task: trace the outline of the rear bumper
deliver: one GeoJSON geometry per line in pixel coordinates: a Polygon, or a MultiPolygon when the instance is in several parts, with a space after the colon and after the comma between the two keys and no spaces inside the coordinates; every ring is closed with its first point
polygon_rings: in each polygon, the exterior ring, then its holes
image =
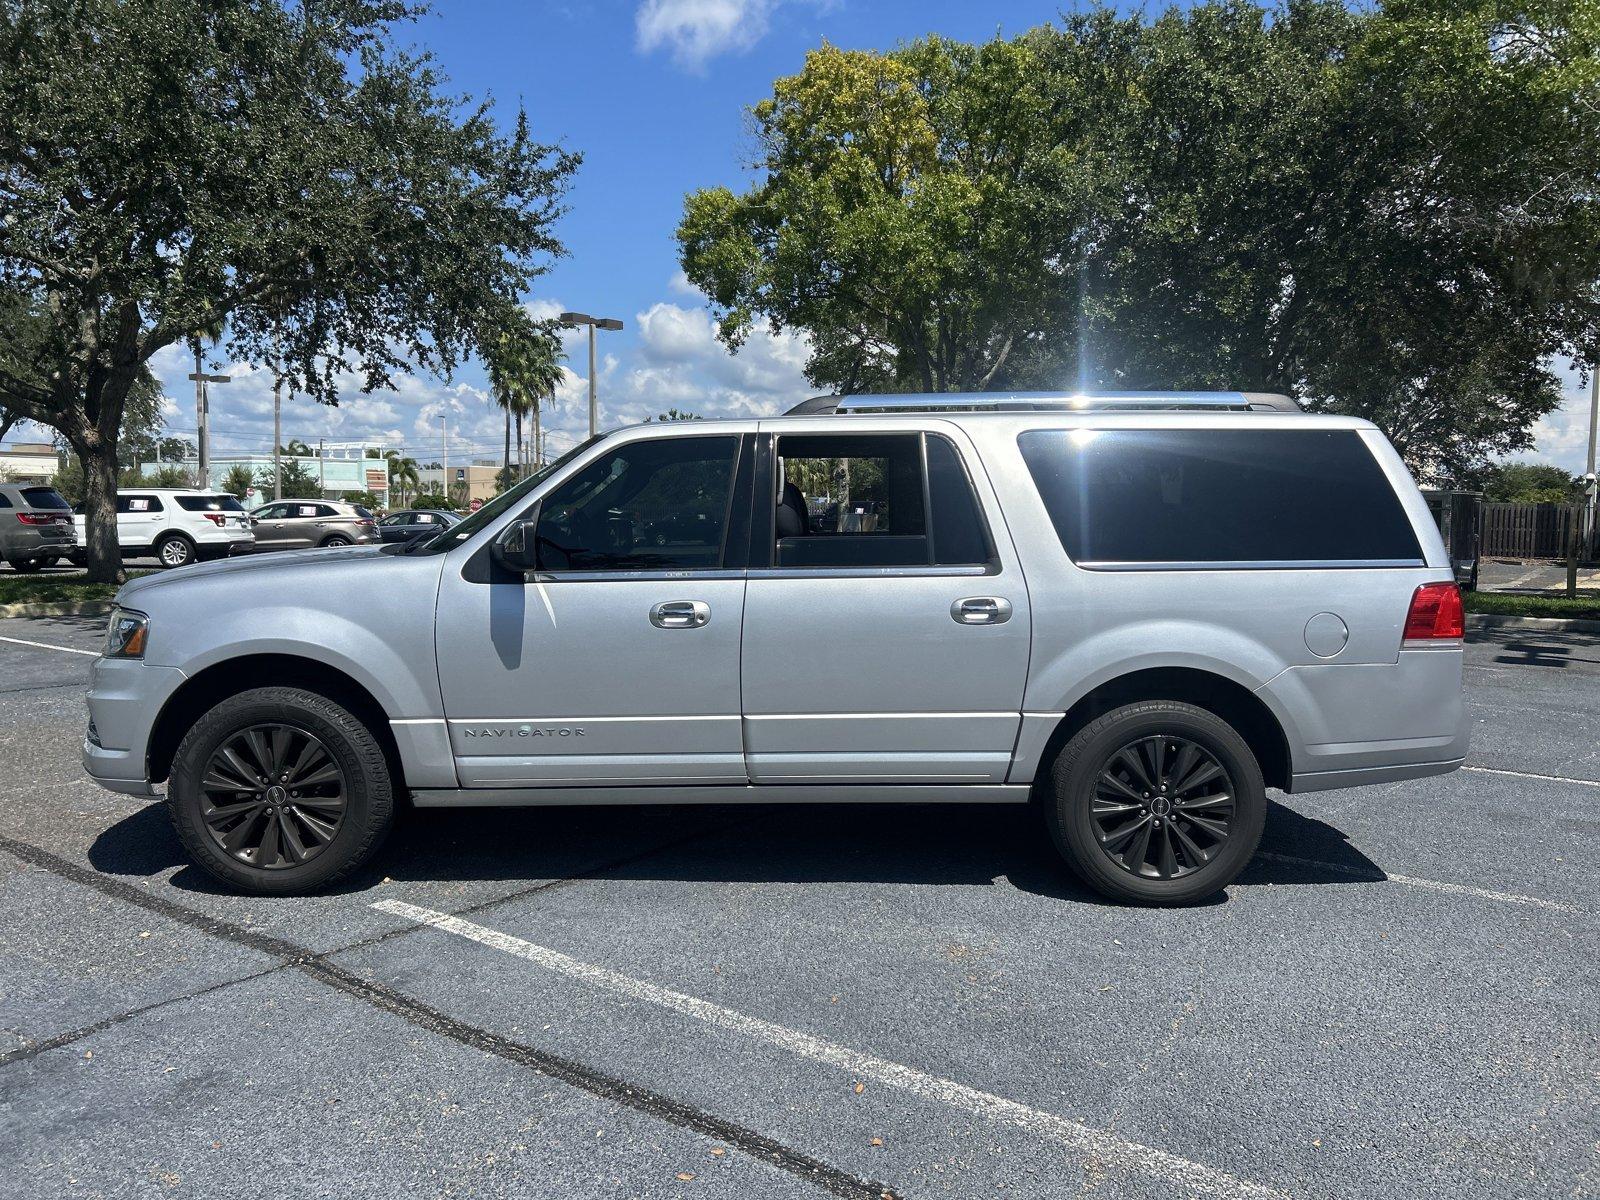
{"type": "Polygon", "coordinates": [[[1300,792],[1395,781],[1446,773],[1459,767],[1467,754],[1470,727],[1462,687],[1462,650],[1458,647],[1401,651],[1395,663],[1382,664],[1295,666],[1282,672],[1261,689],[1281,715],[1290,738],[1291,791],[1300,792]]]}

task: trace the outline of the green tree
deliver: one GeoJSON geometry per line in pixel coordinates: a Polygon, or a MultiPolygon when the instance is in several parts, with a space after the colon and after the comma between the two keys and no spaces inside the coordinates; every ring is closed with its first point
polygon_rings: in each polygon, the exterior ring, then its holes
{"type": "Polygon", "coordinates": [[[243,500],[250,489],[256,486],[256,479],[250,467],[243,463],[236,463],[230,467],[224,476],[222,484],[223,491],[243,500]]]}
{"type": "Polygon", "coordinates": [[[561,363],[565,356],[553,323],[534,321],[522,306],[503,306],[487,322],[482,344],[492,397],[506,415],[505,457],[501,475],[520,478],[527,464],[523,446],[523,420],[531,415],[534,427],[532,460],[537,460],[541,450],[540,409],[551,400],[564,375],[561,363]],[[511,454],[511,435],[513,420],[515,424],[517,452],[514,469],[511,454]]]}
{"type": "Polygon", "coordinates": [[[410,507],[420,509],[447,510],[452,507],[435,485],[427,491],[419,493],[411,502],[410,507]]]}
{"type": "MultiPolygon", "coordinates": [[[[288,458],[281,461],[281,498],[286,499],[305,499],[322,498],[323,490],[317,475],[296,458],[288,458]]],[[[257,475],[257,487],[264,492],[272,492],[274,488],[274,477],[271,468],[262,468],[257,475]]]]}
{"type": "Polygon", "coordinates": [[[385,453],[389,479],[391,496],[397,496],[402,505],[405,501],[405,497],[419,486],[418,466],[415,459],[401,454],[399,451],[392,450],[385,453]]]}
{"type": "Polygon", "coordinates": [[[1052,95],[1041,85],[1038,36],[974,47],[934,37],[887,54],[824,47],[808,54],[801,74],[780,79],[752,114],[765,178],[741,196],[722,186],[690,194],[677,234],[688,279],[712,298],[724,342],[737,348],[757,319],[809,333],[814,351],[806,372],[813,382],[843,390],[969,390],[998,386],[1017,347],[1057,335],[1075,302],[1075,282],[1060,264],[1074,260],[1093,178],[1072,148],[1053,142],[1069,121],[1044,119],[1058,105],[1073,107],[1076,97],[1052,95]]]}
{"type": "Polygon", "coordinates": [[[1483,492],[1485,500],[1492,502],[1570,504],[1582,499],[1584,488],[1580,480],[1569,472],[1552,464],[1531,462],[1504,462],[1490,464],[1462,481],[1465,486],[1483,492]]]}
{"type": "Polygon", "coordinates": [[[837,389],[1228,388],[1289,392],[1311,406],[1371,417],[1420,474],[1443,477],[1529,444],[1532,423],[1559,402],[1550,356],[1596,357],[1600,297],[1600,8],[1556,0],[1397,0],[1353,11],[1335,0],[1296,0],[1275,8],[1218,0],[1153,18],[1101,8],[979,48],[933,39],[884,54],[821,49],[753,111],[761,175],[742,195],[720,187],[690,194],[678,232],[684,271],[717,308],[723,340],[734,348],[757,320],[810,335],[812,382],[837,389]]]}
{"type": "Polygon", "coordinates": [[[488,108],[461,104],[426,57],[398,50],[395,23],[416,11],[400,3],[336,0],[297,4],[261,0],[3,0],[0,11],[0,293],[47,315],[47,335],[37,343],[0,342],[0,405],[59,430],[86,464],[89,576],[102,581],[121,576],[114,517],[118,434],[129,391],[153,354],[225,322],[228,353],[248,361],[271,361],[298,393],[332,402],[340,376],[353,371],[373,390],[413,367],[449,372],[473,346],[480,312],[520,294],[560,246],[551,232],[576,156],[534,141],[520,112],[511,132],[500,132],[488,108]]]}

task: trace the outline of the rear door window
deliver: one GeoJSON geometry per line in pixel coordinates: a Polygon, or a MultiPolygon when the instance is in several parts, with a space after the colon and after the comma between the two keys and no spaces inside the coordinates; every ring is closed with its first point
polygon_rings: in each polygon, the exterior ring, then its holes
{"type": "Polygon", "coordinates": [[[1200,567],[1348,566],[1421,566],[1423,561],[1417,537],[1394,489],[1357,430],[1242,429],[1034,430],[1019,435],[1020,450],[1065,550],[1079,565],[1112,569],[1185,565],[1200,567]]]}
{"type": "Polygon", "coordinates": [[[163,506],[160,498],[152,495],[127,494],[117,496],[117,512],[124,514],[139,514],[159,512],[163,511],[163,506]]]}
{"type": "Polygon", "coordinates": [[[215,512],[219,511],[238,512],[244,511],[243,506],[236,498],[230,495],[214,496],[179,495],[174,498],[181,509],[191,512],[215,512]]]}

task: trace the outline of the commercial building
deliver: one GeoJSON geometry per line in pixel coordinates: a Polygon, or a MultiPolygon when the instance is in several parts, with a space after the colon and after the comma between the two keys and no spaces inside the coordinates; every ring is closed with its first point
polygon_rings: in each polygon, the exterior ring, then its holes
{"type": "MultiPolygon", "coordinates": [[[[451,486],[449,496],[453,505],[463,508],[468,507],[473,500],[486,502],[496,494],[498,472],[503,468],[498,462],[479,460],[467,465],[451,465],[448,469],[451,486]]],[[[425,467],[418,470],[421,492],[438,491],[443,492],[445,470],[438,467],[425,467]]]]}
{"type": "MultiPolygon", "coordinates": [[[[368,457],[367,452],[374,449],[381,457],[384,447],[376,443],[342,442],[324,444],[321,456],[281,455],[282,464],[297,463],[305,473],[318,480],[323,498],[336,500],[352,492],[372,492],[378,499],[380,507],[390,508],[388,467],[384,459],[368,457]]],[[[246,495],[246,505],[264,503],[272,498],[273,455],[263,454],[213,456],[209,464],[209,486],[219,490],[235,467],[245,466],[257,480],[254,495],[246,495]]],[[[144,473],[148,476],[163,466],[180,465],[192,471],[197,469],[196,460],[190,458],[182,463],[143,463],[144,473]]]]}
{"type": "Polygon", "coordinates": [[[47,482],[57,472],[59,465],[58,453],[53,445],[46,443],[16,443],[10,446],[0,447],[0,481],[27,483],[47,482]]]}

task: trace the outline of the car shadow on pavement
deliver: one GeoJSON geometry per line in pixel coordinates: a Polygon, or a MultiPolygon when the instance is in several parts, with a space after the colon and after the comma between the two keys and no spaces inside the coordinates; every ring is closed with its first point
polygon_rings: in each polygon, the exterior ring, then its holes
{"type": "MultiPolygon", "coordinates": [[[[517,881],[594,875],[606,878],[697,882],[850,883],[1011,887],[1050,899],[1102,902],[1062,864],[1036,811],[1030,806],[930,805],[785,805],[777,806],[612,806],[410,811],[404,814],[374,864],[334,890],[359,893],[383,881],[517,881]]],[[[1292,810],[1271,801],[1261,851],[1240,881],[1255,884],[1344,884],[1382,880],[1385,874],[1336,828],[1292,810]]],[[[162,805],[156,803],[128,816],[100,834],[89,848],[89,862],[103,873],[147,878],[178,868],[170,883],[183,890],[218,893],[228,890],[192,864],[172,830],[162,805]]]]}

